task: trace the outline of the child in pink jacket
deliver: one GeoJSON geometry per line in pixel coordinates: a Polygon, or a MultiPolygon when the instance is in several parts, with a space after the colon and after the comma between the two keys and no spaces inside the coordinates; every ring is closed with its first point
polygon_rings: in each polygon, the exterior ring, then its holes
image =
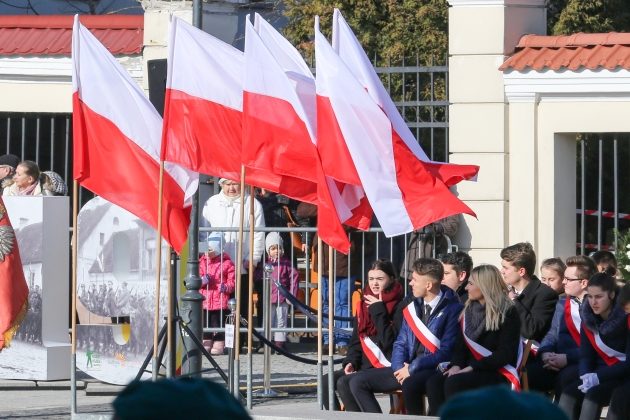
{"type": "MultiPolygon", "coordinates": [[[[271,232],[266,236],[265,245],[267,256],[265,263],[270,265],[274,268],[270,275],[271,287],[271,292],[270,301],[263,304],[271,304],[272,328],[281,328],[288,327],[288,304],[285,296],[281,294],[276,284],[277,280],[286,290],[294,296],[297,296],[299,277],[298,271],[292,265],[290,259],[284,256],[283,241],[280,235],[276,232],[271,232]]],[[[274,344],[280,348],[284,348],[286,340],[286,332],[274,332],[274,344]]],[[[256,280],[259,281],[263,280],[263,274],[264,264],[261,264],[256,271],[256,280]]]]}
{"type": "MultiPolygon", "coordinates": [[[[203,314],[206,326],[212,328],[222,327],[222,321],[228,313],[228,300],[235,288],[235,266],[227,253],[223,252],[223,235],[219,232],[213,232],[208,238],[208,251],[200,257],[199,264],[200,276],[202,280],[202,287],[200,291],[205,298],[203,302],[203,314]]],[[[225,336],[223,332],[204,334],[203,346],[213,355],[223,354],[225,343],[225,336]]]]}

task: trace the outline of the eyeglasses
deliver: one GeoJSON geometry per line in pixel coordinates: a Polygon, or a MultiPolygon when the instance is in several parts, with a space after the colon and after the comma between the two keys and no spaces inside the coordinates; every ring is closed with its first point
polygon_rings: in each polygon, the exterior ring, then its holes
{"type": "Polygon", "coordinates": [[[564,279],[565,280],[569,282],[583,280],[582,278],[569,278],[565,276],[564,279]]]}

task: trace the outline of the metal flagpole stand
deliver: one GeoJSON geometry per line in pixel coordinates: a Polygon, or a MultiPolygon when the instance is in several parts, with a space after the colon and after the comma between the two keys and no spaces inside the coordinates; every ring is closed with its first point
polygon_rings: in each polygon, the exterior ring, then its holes
{"type": "MultiPolygon", "coordinates": [[[[235,355],[234,344],[232,341],[232,345],[228,347],[228,388],[229,392],[233,395],[238,395],[239,391],[237,388],[235,391],[235,380],[234,382],[235,368],[234,364],[235,360],[235,355]]],[[[236,319],[237,315],[236,310],[236,299],[231,297],[228,301],[228,306],[230,313],[227,318],[227,324],[232,326],[232,331],[234,331],[234,325],[236,325],[236,319]]],[[[226,342],[227,345],[227,339],[226,342]]]]}
{"type": "MultiPolygon", "coordinates": [[[[270,341],[272,340],[271,323],[271,312],[272,308],[271,301],[271,274],[273,270],[273,266],[269,264],[264,264],[263,291],[263,323],[265,338],[270,341]]],[[[263,389],[255,391],[253,396],[260,397],[278,397],[286,394],[277,392],[271,389],[271,348],[265,345],[264,351],[263,389]]]]}

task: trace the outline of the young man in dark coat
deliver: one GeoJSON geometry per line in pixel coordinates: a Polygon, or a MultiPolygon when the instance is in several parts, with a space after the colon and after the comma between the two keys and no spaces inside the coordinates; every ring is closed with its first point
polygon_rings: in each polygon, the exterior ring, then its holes
{"type": "Polygon", "coordinates": [[[355,378],[351,385],[352,394],[363,412],[382,412],[374,394],[376,392],[391,392],[402,388],[408,414],[421,414],[422,400],[426,379],[434,373],[438,364],[449,360],[455,343],[458,331],[458,317],[463,307],[456,295],[450,288],[441,285],[443,274],[443,266],[437,259],[421,258],[414,263],[412,278],[409,284],[414,298],[404,306],[400,304],[402,325],[392,350],[391,367],[376,368],[357,373],[361,378],[355,378]]]}
{"type": "Polygon", "coordinates": [[[540,281],[534,274],[536,263],[536,255],[530,243],[518,243],[501,250],[501,274],[510,291],[509,296],[513,301],[521,321],[521,335],[526,339],[530,339],[540,342],[550,327],[558,297],[557,293],[540,281]]]}
{"type": "Polygon", "coordinates": [[[445,255],[440,258],[444,268],[444,276],[442,282],[442,284],[452,289],[456,294],[463,305],[468,298],[468,294],[466,290],[466,286],[473,267],[473,262],[471,257],[467,253],[460,251],[456,251],[445,255]]]}

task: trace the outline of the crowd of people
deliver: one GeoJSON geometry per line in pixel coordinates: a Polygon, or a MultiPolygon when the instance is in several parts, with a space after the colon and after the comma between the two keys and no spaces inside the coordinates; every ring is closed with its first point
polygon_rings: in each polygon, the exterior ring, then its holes
{"type": "Polygon", "coordinates": [[[67,195],[67,185],[60,175],[52,171],[41,171],[37,163],[29,160],[20,160],[20,158],[12,154],[0,155],[0,186],[3,196],[63,196],[67,195]]]}
{"type": "Polygon", "coordinates": [[[407,414],[438,415],[443,405],[462,392],[497,385],[504,385],[518,391],[525,389],[543,394],[555,402],[570,419],[599,419],[603,407],[608,406],[608,419],[630,419],[630,332],[630,285],[621,286],[617,278],[613,253],[600,252],[590,257],[579,255],[562,260],[557,258],[544,260],[541,266],[542,282],[535,276],[536,256],[530,243],[519,243],[501,250],[501,269],[485,264],[474,267],[470,256],[463,252],[448,253],[439,260],[425,257],[415,260],[409,285],[411,294],[403,299],[389,261],[378,260],[369,272],[363,302],[356,319],[348,353],[334,379],[337,394],[342,402],[334,401],[332,407],[344,406],[347,411],[382,412],[374,394],[401,391],[407,414]],[[424,407],[425,396],[429,407],[424,407]]]}
{"type": "MultiPolygon", "coordinates": [[[[540,280],[536,275],[536,256],[530,243],[517,243],[500,251],[500,269],[488,264],[474,266],[471,257],[463,252],[436,253],[436,236],[443,239],[457,229],[457,220],[447,218],[411,236],[411,242],[403,245],[407,252],[404,263],[377,258],[367,269],[367,277],[352,325],[343,320],[335,323],[337,352],[344,356],[340,370],[334,373],[335,401],[327,401],[328,391],[324,391],[325,405],[350,411],[381,412],[374,394],[401,392],[407,414],[438,415],[442,407],[462,392],[496,385],[539,392],[548,397],[571,419],[598,419],[604,406],[609,406],[608,419],[630,419],[630,285],[620,285],[614,254],[601,250],[590,256],[577,255],[565,259],[547,258],[540,265],[540,280]],[[336,333],[342,328],[352,326],[352,336],[336,333]],[[408,282],[409,294],[405,293],[404,283],[408,282]]],[[[304,226],[315,224],[316,206],[282,202],[264,192],[260,197],[265,205],[243,192],[236,181],[220,178],[221,191],[204,203],[202,224],[211,231],[200,239],[206,247],[199,256],[205,326],[221,328],[228,313],[228,301],[240,281],[242,313],[249,313],[248,270],[254,268],[255,288],[261,297],[263,277],[270,276],[273,327],[287,326],[288,303],[279,286],[295,296],[298,290],[298,273],[291,258],[285,256],[285,242],[294,239],[278,232],[255,232],[250,250],[249,218],[245,216],[242,256],[237,258],[238,232],[211,228],[235,228],[239,226],[241,199],[248,215],[253,201],[254,227],[265,227],[265,216],[278,219],[273,225],[286,226],[291,214],[304,226]]],[[[0,156],[0,178],[4,195],[66,195],[66,185],[55,172],[41,172],[33,161],[21,161],[11,154],[0,156]]],[[[351,255],[335,254],[333,273],[328,273],[328,253],[325,249],[320,289],[325,314],[329,312],[327,297],[330,278],[334,273],[335,316],[350,317],[349,294],[363,269],[360,255],[371,255],[371,244],[352,242],[351,255]]],[[[83,290],[80,298],[91,311],[112,312],[111,305],[142,306],[137,296],[113,297],[104,290],[83,290]]],[[[204,345],[211,354],[223,354],[226,339],[221,332],[204,335],[204,345]]],[[[317,266],[316,238],[305,239],[302,250],[312,256],[312,266],[317,266]]],[[[276,346],[283,348],[287,333],[277,332],[273,338],[276,346]]],[[[390,257],[401,256],[392,241],[390,257]]],[[[263,300],[259,298],[254,312],[262,313],[263,300]]],[[[148,343],[136,343],[138,351],[146,350],[148,343]]]]}
{"type": "MultiPolygon", "coordinates": [[[[608,417],[612,419],[630,418],[628,403],[622,395],[630,395],[630,326],[626,312],[630,312],[629,285],[621,288],[617,279],[616,263],[612,252],[600,251],[590,257],[578,255],[566,259],[548,258],[540,265],[540,280],[536,275],[536,255],[530,243],[520,243],[504,248],[500,254],[500,269],[492,265],[473,266],[472,258],[464,252],[436,253],[435,248],[441,246],[434,240],[457,230],[456,221],[447,218],[410,237],[416,248],[407,252],[406,265],[378,258],[367,270],[367,278],[352,326],[352,336],[337,334],[345,321],[336,321],[335,340],[338,353],[344,356],[341,369],[334,374],[335,398],[329,405],[350,411],[381,412],[374,394],[401,391],[407,413],[437,415],[443,405],[464,391],[495,385],[504,385],[516,390],[525,388],[548,396],[572,419],[597,419],[603,406],[610,405],[608,417]],[[397,267],[410,288],[407,298],[397,273],[397,267]],[[424,407],[425,395],[429,407],[424,407]]],[[[215,261],[222,269],[200,268],[208,297],[218,292],[226,295],[217,306],[203,306],[210,312],[226,308],[225,300],[239,280],[246,291],[249,262],[256,268],[256,288],[260,290],[264,254],[274,269],[273,276],[294,295],[297,290],[297,274],[291,260],[283,256],[283,239],[279,233],[255,233],[253,253],[245,245],[241,261],[236,261],[236,233],[215,231],[208,238],[208,250],[201,261],[215,261]],[[234,266],[242,263],[243,278],[234,280],[234,266]]],[[[207,202],[203,211],[208,226],[238,227],[240,200],[242,196],[249,214],[249,195],[241,195],[239,183],[221,178],[221,191],[207,202]]],[[[335,315],[347,318],[350,314],[348,291],[354,290],[354,281],[362,271],[360,255],[370,255],[369,246],[356,242],[349,256],[335,254],[335,315]]],[[[286,302],[275,286],[272,292],[274,326],[286,326],[286,302]]],[[[264,195],[265,206],[254,200],[255,226],[264,226],[271,198],[264,195]]],[[[313,221],[316,216],[316,207],[301,203],[291,209],[300,220],[313,221]]],[[[324,313],[328,313],[327,299],[330,275],[325,259],[321,281],[324,313]]],[[[312,264],[316,267],[316,241],[314,236],[303,250],[312,252],[312,264]]],[[[277,345],[282,346],[285,336],[279,333],[274,337],[277,345]]],[[[324,389],[325,406],[329,406],[328,391],[324,389]]],[[[248,244],[246,217],[244,244],[248,244]]],[[[221,342],[222,336],[214,336],[214,342],[221,342]]],[[[271,211],[280,219],[283,212],[271,211]]],[[[242,307],[247,310],[247,293],[242,307]]]]}

